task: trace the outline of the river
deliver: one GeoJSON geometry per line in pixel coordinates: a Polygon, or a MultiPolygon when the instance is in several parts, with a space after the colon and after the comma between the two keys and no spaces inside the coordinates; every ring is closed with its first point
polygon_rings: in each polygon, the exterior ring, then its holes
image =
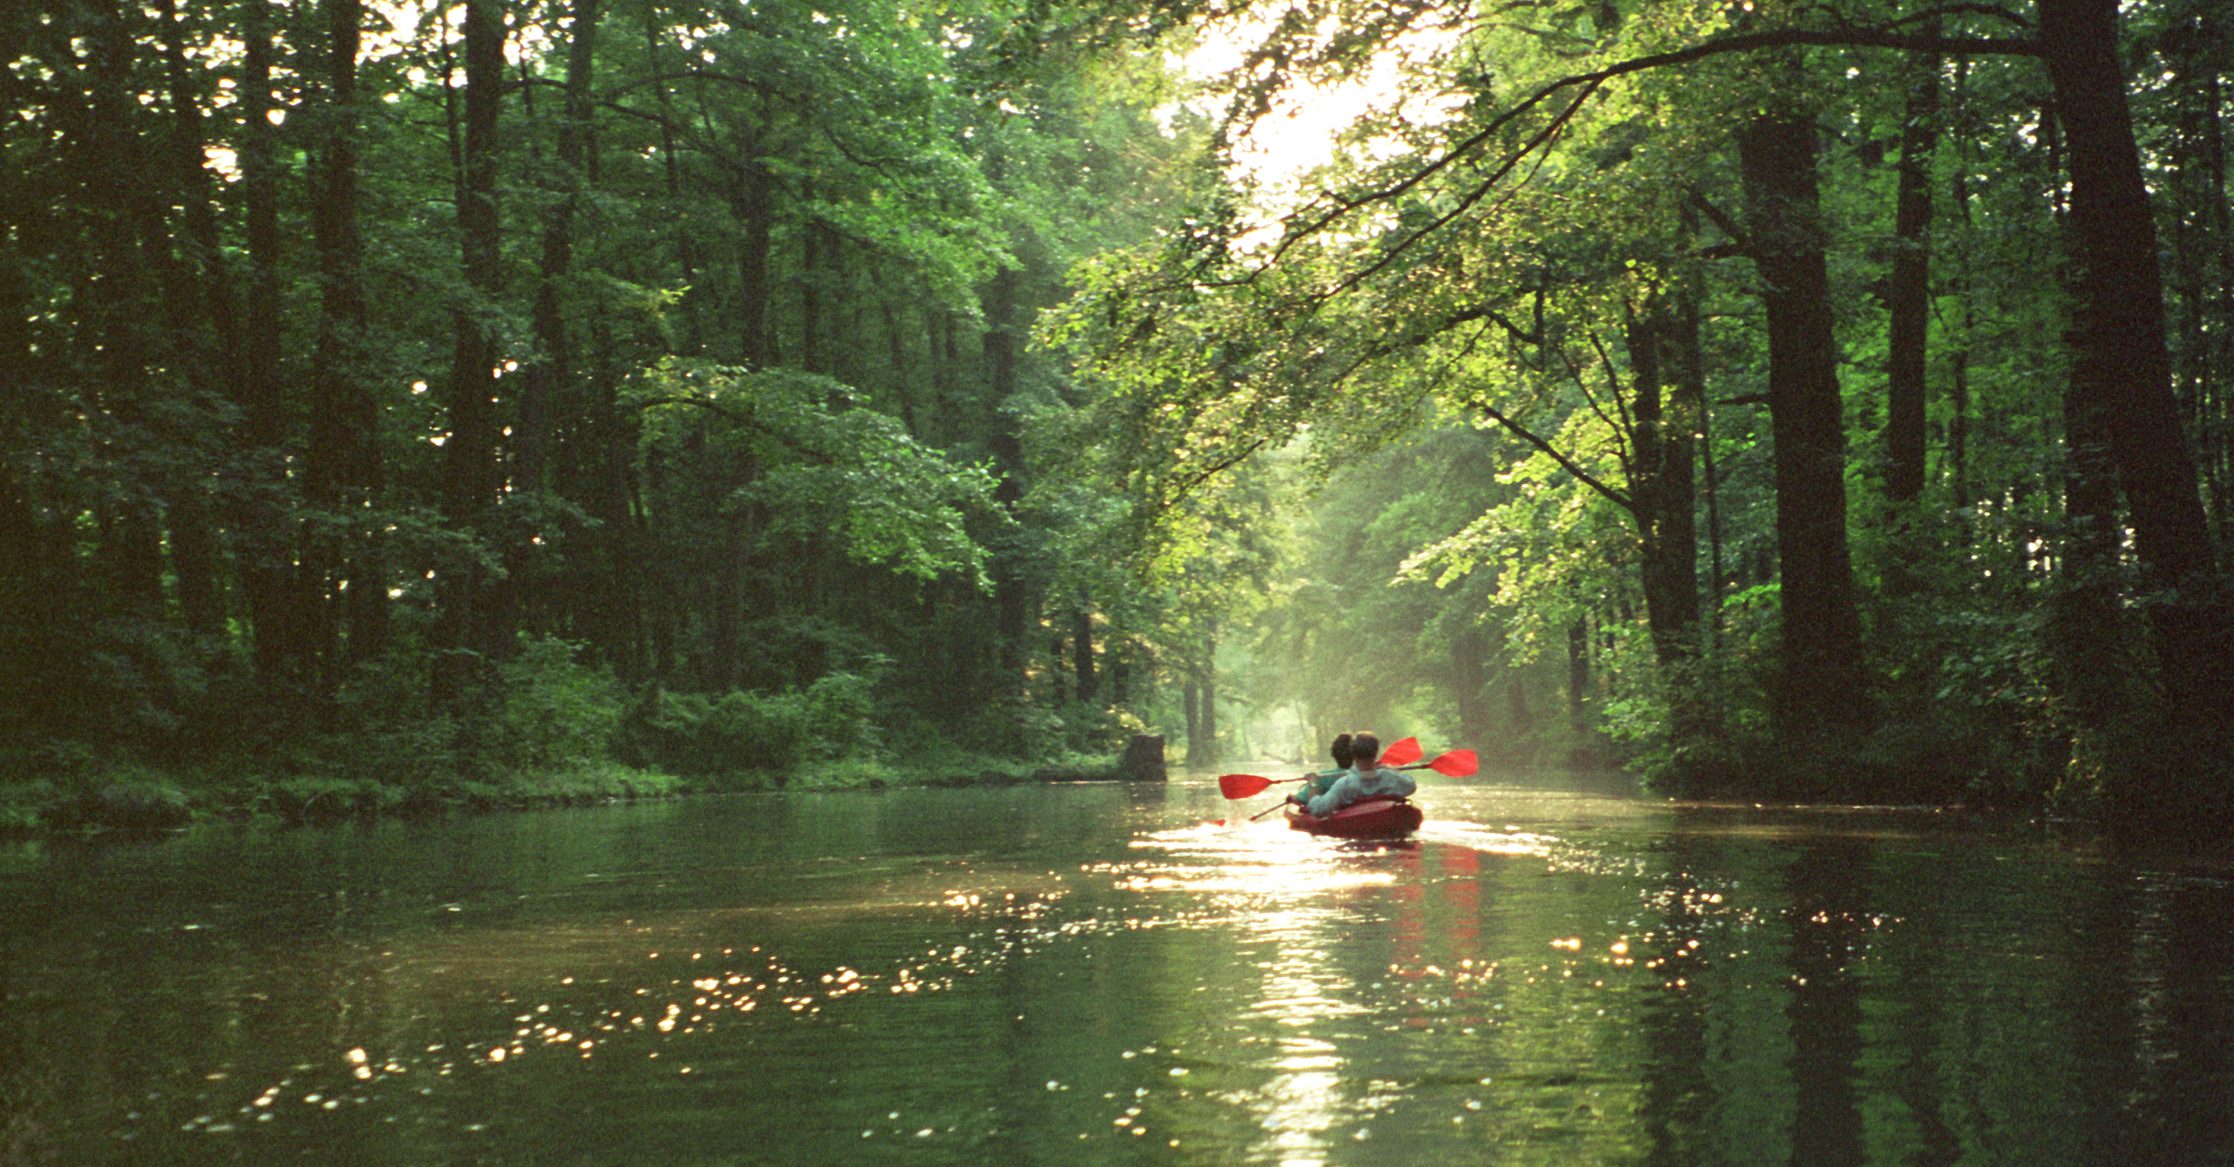
{"type": "Polygon", "coordinates": [[[1207,776],[1155,787],[1096,784],[714,797],[642,805],[304,829],[214,823],[150,844],[16,843],[0,849],[0,1162],[1459,1164],[2227,1163],[2234,1101],[2234,891],[2224,869],[2127,860],[2038,831],[1916,811],[1697,806],[1640,797],[1621,780],[1428,779],[1428,827],[1408,846],[1336,845],[1265,822],[1234,825],[1207,776]]]}

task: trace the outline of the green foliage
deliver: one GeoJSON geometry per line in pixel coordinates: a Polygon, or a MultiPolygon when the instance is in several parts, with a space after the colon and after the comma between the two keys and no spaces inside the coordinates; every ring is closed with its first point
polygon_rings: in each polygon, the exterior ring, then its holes
{"type": "Polygon", "coordinates": [[[718,696],[650,690],[628,710],[618,746],[619,756],[632,764],[710,780],[717,786],[785,783],[799,766],[850,763],[853,758],[873,757],[877,744],[871,681],[858,675],[834,672],[804,688],[765,693],[734,691],[718,696]]]}
{"type": "Polygon", "coordinates": [[[377,779],[343,777],[328,775],[305,775],[280,778],[261,791],[252,806],[259,812],[271,814],[289,822],[305,823],[332,822],[351,817],[399,811],[411,800],[413,793],[402,786],[377,779]]]}
{"type": "Polygon", "coordinates": [[[186,631],[145,619],[113,618],[94,626],[86,678],[87,692],[70,696],[107,712],[118,735],[125,741],[145,747],[176,746],[193,728],[196,707],[211,695],[212,679],[205,652],[186,631]]]}
{"type": "MultiPolygon", "coordinates": [[[[601,10],[596,30],[546,8],[514,12],[493,155],[424,127],[457,123],[461,83],[455,13],[378,28],[354,65],[360,105],[338,109],[321,36],[229,6],[7,19],[18,99],[0,125],[7,249],[0,266],[0,447],[0,640],[38,682],[0,696],[0,729],[38,741],[97,736],[124,756],[304,779],[282,810],[377,801],[388,786],[431,804],[603,762],[618,688],[769,693],[769,726],[819,725],[825,751],[874,751],[873,717],[931,712],[954,733],[996,740],[1041,645],[971,648],[1013,632],[992,598],[996,578],[1037,590],[1096,546],[1076,514],[1014,506],[1024,469],[1007,451],[1020,417],[1066,392],[1061,370],[1029,353],[996,377],[987,337],[1024,329],[1078,254],[1152,229],[1156,195],[1189,173],[1154,112],[1170,95],[1156,30],[1127,11],[776,1],[601,10]],[[456,353],[461,328],[492,346],[489,447],[462,456],[456,353]],[[461,266],[463,167],[487,163],[498,177],[495,271],[461,266]],[[282,86],[236,102],[247,42],[268,33],[282,86]],[[176,146],[212,165],[126,169],[176,146]],[[984,311],[997,272],[1014,298],[997,324],[984,311]],[[345,130],[357,151],[352,174],[327,172],[345,130]],[[263,224],[305,246],[268,247],[248,233],[263,224]]],[[[1086,606],[1125,601],[1116,577],[1079,571],[1086,606]]],[[[711,732],[735,738],[754,716],[734,710],[711,732]]]]}
{"type": "Polygon", "coordinates": [[[579,662],[580,647],[549,636],[526,641],[517,655],[500,667],[501,695],[481,741],[483,770],[505,776],[533,776],[604,761],[625,709],[625,691],[607,670],[579,662]]]}
{"type": "Polygon", "coordinates": [[[684,781],[676,775],[629,766],[609,759],[594,759],[547,771],[522,776],[504,785],[493,797],[499,805],[528,806],[587,803],[671,797],[684,791],[684,781]]]}
{"type": "Polygon", "coordinates": [[[453,718],[430,711],[424,673],[418,659],[398,652],[362,664],[336,693],[330,731],[311,738],[289,762],[310,772],[302,777],[394,786],[417,796],[440,799],[466,775],[469,761],[453,718]]]}
{"type": "Polygon", "coordinates": [[[879,748],[878,736],[872,718],[875,707],[871,678],[849,673],[832,673],[819,678],[809,686],[803,695],[806,729],[815,752],[827,757],[842,757],[860,753],[875,753],[879,748]]]}
{"type": "MultiPolygon", "coordinates": [[[[195,799],[264,803],[287,816],[660,790],[614,758],[727,782],[896,780],[917,767],[861,760],[900,740],[942,774],[989,771],[1192,721],[1184,693],[1218,691],[1218,738],[1263,743],[1395,719],[1538,759],[1611,741],[1672,788],[1869,797],[2108,800],[2149,762],[2160,710],[2130,578],[2110,581],[2135,618],[2097,639],[2065,620],[2063,395],[2070,363],[2061,139],[2041,122],[2038,61],[1990,53],[1924,63],[1839,44],[1625,65],[1737,34],[1923,27],[1901,6],[1557,5],[1471,22],[1438,5],[1330,3],[1287,21],[1188,6],[687,0],[605,11],[592,54],[556,6],[513,11],[492,157],[439,129],[459,111],[456,20],[437,14],[379,34],[357,65],[360,108],[338,109],[320,39],[295,20],[270,29],[279,85],[242,85],[253,5],[2,15],[15,101],[0,125],[0,647],[21,682],[0,695],[6,761],[66,803],[108,776],[174,775],[195,799]],[[1767,111],[1814,121],[1844,402],[1848,517],[1877,721],[1847,741],[1773,740],[1782,597],[1766,351],[1732,130],[1767,111]],[[1885,497],[1884,305],[1896,170],[1912,72],[1943,83],[1931,182],[1930,479],[1919,507],[1885,497]],[[1698,624],[1681,653],[1653,652],[1640,568],[1653,559],[1648,431],[1695,422],[1698,624]],[[1318,87],[1375,74],[1400,81],[1307,172],[1256,151],[1318,87]],[[1679,418],[1632,346],[1639,322],[1680,301],[1701,319],[1696,410],[1679,418]],[[469,161],[497,174],[495,271],[466,273],[457,199],[469,161]],[[1186,77],[1173,54],[1223,36],[1261,42],[1232,76],[1186,77]],[[326,189],[340,129],[359,149],[353,203],[326,189]],[[485,335],[498,374],[483,385],[459,338],[485,335]],[[459,403],[488,404],[491,437],[461,433],[459,403]]],[[[2205,7],[2178,0],[2126,8],[2138,141],[2165,240],[2175,377],[2217,512],[2234,493],[2220,370],[2230,363],[2225,172],[2204,96],[2234,60],[2191,28],[2205,7]]],[[[2013,36],[1994,12],[1956,7],[1934,18],[1948,36],[2013,36]]]]}

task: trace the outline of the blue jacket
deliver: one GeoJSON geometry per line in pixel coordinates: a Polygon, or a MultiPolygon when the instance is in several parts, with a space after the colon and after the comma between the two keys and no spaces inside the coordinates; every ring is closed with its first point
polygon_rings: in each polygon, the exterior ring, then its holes
{"type": "Polygon", "coordinates": [[[1370,772],[1354,770],[1336,780],[1326,792],[1309,800],[1306,809],[1312,816],[1323,817],[1343,807],[1374,797],[1407,798],[1417,790],[1416,783],[1408,776],[1393,768],[1379,767],[1370,772]]]}

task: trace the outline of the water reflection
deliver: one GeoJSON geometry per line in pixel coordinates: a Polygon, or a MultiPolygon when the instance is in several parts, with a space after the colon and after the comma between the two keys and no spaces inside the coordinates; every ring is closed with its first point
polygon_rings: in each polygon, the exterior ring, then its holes
{"type": "Polygon", "coordinates": [[[2110,863],[2034,840],[1899,814],[1675,806],[1600,789],[1542,790],[1484,781],[1431,788],[1429,825],[1410,846],[1341,846],[1267,822],[1235,827],[1208,783],[725,800],[609,811],[267,833],[220,827],[153,847],[0,851],[0,1161],[315,1157],[416,1161],[569,1157],[592,1161],[1427,1163],[2049,1163],[2230,1161],[2219,1127],[2234,1095],[2234,894],[2220,872],[2110,863]]]}

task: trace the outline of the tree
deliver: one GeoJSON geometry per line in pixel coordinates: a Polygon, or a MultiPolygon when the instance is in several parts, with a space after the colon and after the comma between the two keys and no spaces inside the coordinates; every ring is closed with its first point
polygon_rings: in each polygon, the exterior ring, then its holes
{"type": "Polygon", "coordinates": [[[305,457],[304,500],[314,513],[301,535],[300,602],[308,611],[310,653],[320,668],[319,688],[328,693],[343,680],[334,660],[340,642],[346,642],[345,660],[362,661],[382,651],[389,637],[387,578],[377,515],[383,500],[383,468],[379,437],[379,403],[371,383],[369,312],[363,281],[364,245],[359,222],[359,198],[362,113],[357,75],[364,17],[361,0],[326,0],[326,122],[314,173],[312,224],[317,253],[320,314],[311,366],[313,399],[305,457]]]}
{"type": "Polygon", "coordinates": [[[1860,673],[1861,632],[1847,548],[1843,420],[1825,254],[1826,236],[1817,197],[1815,126],[1804,117],[1781,113],[1757,116],[1737,134],[1748,210],[1747,246],[1760,272],[1768,354],[1768,398],[1774,433],[1783,668],[1776,705],[1782,734],[1795,737],[1859,727],[1867,691],[1860,673]]]}
{"type": "Polygon", "coordinates": [[[2170,715],[2192,753],[2155,780],[2127,774],[2115,790],[2122,811],[2145,825],[2204,822],[2210,834],[2234,830],[2234,806],[2213,761],[2234,705],[2234,624],[2199,491],[2197,472],[2173,396],[2154,225],[2125,95],[2125,75],[2116,56],[2116,5],[2106,0],[2042,0],[2040,37],[2069,151],[2076,331],[2071,392],[2079,409],[2101,419],[2127,506],[2144,590],[2151,595],[2150,628],[2170,715]]]}
{"type": "MultiPolygon", "coordinates": [[[[504,31],[499,0],[472,0],[464,8],[464,109],[462,123],[451,126],[457,163],[456,214],[464,289],[452,310],[453,346],[447,402],[449,432],[444,443],[442,509],[448,523],[480,540],[492,540],[502,484],[498,448],[498,352],[488,315],[503,289],[497,180],[499,171],[498,132],[502,100],[504,31]]],[[[437,708],[450,711],[470,701],[481,686],[486,658],[500,655],[504,644],[491,565],[476,548],[442,572],[440,644],[443,655],[436,664],[432,697],[437,708]]]]}

